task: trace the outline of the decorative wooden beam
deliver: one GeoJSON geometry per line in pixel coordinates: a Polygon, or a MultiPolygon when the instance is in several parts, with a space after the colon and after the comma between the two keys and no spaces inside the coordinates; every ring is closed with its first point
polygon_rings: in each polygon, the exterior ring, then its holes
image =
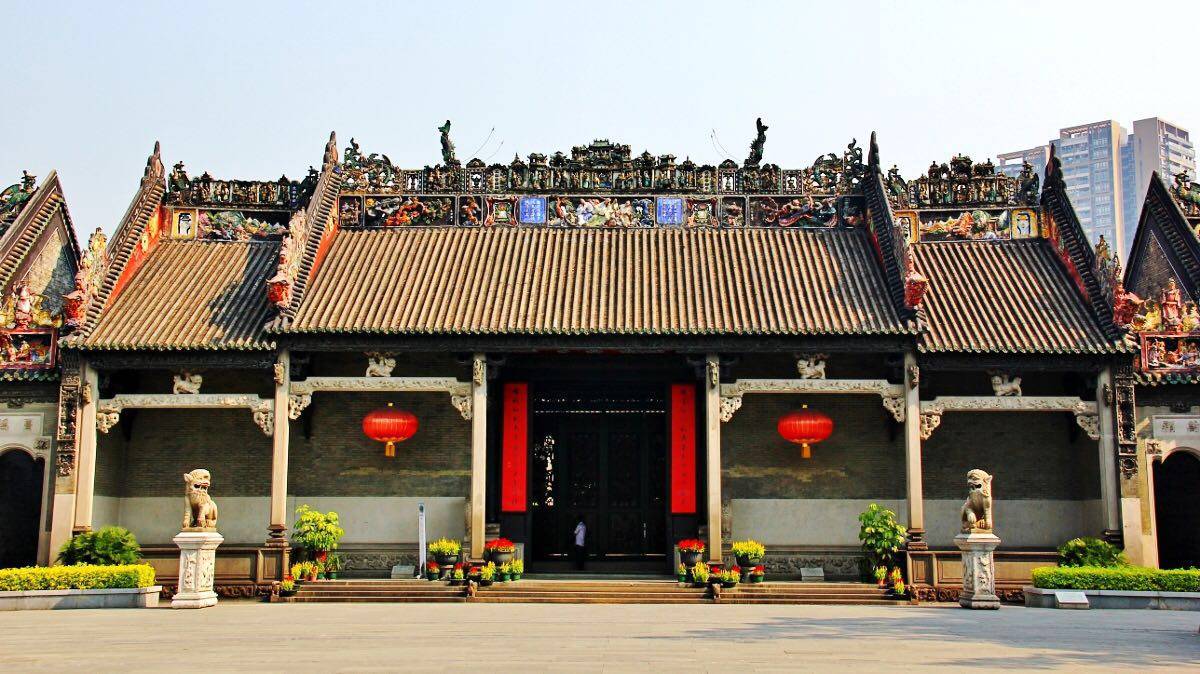
{"type": "Polygon", "coordinates": [[[921,401],[920,406],[921,414],[920,433],[923,440],[928,439],[941,422],[941,416],[948,412],[1001,412],[1016,411],[1039,412],[1068,412],[1074,414],[1078,424],[1094,441],[1100,438],[1099,421],[1097,403],[1076,397],[1064,396],[940,396],[930,401],[921,401]]]}
{"type": "Polygon", "coordinates": [[[265,398],[249,394],[198,394],[123,394],[98,401],[96,416],[96,427],[100,432],[107,433],[119,420],[121,412],[126,409],[218,409],[245,408],[251,410],[255,422],[266,435],[272,435],[274,428],[273,398],[265,398]]]}
{"type": "Polygon", "coordinates": [[[894,384],[882,379],[740,379],[730,384],[721,384],[720,419],[727,423],[741,406],[743,395],[749,393],[828,394],[875,394],[881,396],[883,405],[898,423],[905,420],[905,392],[903,384],[894,384]]]}
{"type": "Polygon", "coordinates": [[[450,394],[452,404],[466,421],[472,419],[472,382],[458,380],[451,377],[411,377],[366,376],[362,377],[309,377],[302,381],[291,382],[289,397],[289,417],[296,420],[310,403],[312,394],[320,391],[337,392],[446,392],[450,394]]]}

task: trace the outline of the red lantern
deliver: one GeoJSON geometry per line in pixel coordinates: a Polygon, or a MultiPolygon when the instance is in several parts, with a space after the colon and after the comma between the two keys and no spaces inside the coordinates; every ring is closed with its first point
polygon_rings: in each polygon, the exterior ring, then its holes
{"type": "Polygon", "coordinates": [[[395,457],[395,443],[404,441],[411,437],[418,430],[418,420],[412,413],[394,409],[392,403],[388,403],[388,408],[375,410],[367,414],[362,421],[363,432],[369,437],[374,440],[386,443],[385,452],[385,457],[395,457]]]}
{"type": "Polygon", "coordinates": [[[810,445],[820,442],[830,437],[833,430],[833,422],[831,418],[820,412],[809,410],[805,404],[803,409],[789,413],[780,418],[777,428],[782,437],[792,443],[800,444],[802,448],[801,457],[807,459],[811,457],[810,445]]]}

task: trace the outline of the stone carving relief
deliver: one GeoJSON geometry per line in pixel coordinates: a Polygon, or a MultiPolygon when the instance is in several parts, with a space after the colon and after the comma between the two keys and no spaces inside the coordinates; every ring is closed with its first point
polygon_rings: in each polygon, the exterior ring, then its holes
{"type": "Polygon", "coordinates": [[[1002,373],[997,373],[992,375],[990,379],[995,396],[1022,396],[1021,382],[1021,378],[1002,373]]]}
{"type": "Polygon", "coordinates": [[[826,377],[826,363],[828,356],[825,354],[814,354],[810,356],[797,359],[797,369],[801,379],[810,380],[824,380],[826,377]]]}
{"type": "Polygon", "coordinates": [[[288,396],[288,415],[289,419],[294,420],[299,419],[302,413],[312,402],[312,394],[292,394],[288,396]]]}
{"type": "Polygon", "coordinates": [[[487,364],[485,359],[481,358],[476,358],[473,360],[472,375],[472,381],[474,385],[478,387],[484,385],[486,379],[487,369],[487,364]]]}
{"type": "Polygon", "coordinates": [[[174,394],[199,394],[203,380],[201,374],[194,374],[186,372],[182,372],[173,376],[173,386],[172,390],[174,394]]]}
{"type": "Polygon", "coordinates": [[[469,395],[451,395],[451,404],[457,409],[464,420],[472,420],[472,397],[469,395]]]}
{"type": "Polygon", "coordinates": [[[396,360],[391,353],[368,353],[368,365],[366,371],[365,376],[370,377],[390,377],[396,365],[396,360]]]}

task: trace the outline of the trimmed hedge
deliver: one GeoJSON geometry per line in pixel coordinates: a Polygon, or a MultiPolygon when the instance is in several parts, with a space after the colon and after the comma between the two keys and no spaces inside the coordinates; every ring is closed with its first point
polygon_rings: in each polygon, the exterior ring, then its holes
{"type": "Polygon", "coordinates": [[[1126,566],[1122,567],[1040,567],[1032,570],[1033,585],[1038,588],[1049,589],[1191,592],[1200,592],[1200,570],[1162,570],[1144,567],[1126,566]]]}
{"type": "Polygon", "coordinates": [[[96,566],[92,565],[13,568],[0,570],[0,591],[140,588],[154,586],[155,572],[150,565],[135,565],[96,566]]]}

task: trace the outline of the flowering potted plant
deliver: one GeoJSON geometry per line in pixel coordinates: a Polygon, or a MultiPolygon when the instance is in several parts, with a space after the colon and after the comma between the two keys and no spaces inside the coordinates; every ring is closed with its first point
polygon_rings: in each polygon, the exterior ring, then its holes
{"type": "Polygon", "coordinates": [[[745,540],[732,542],[731,550],[737,561],[738,565],[744,568],[755,566],[761,563],[765,555],[765,546],[758,542],[753,540],[745,540]]]}
{"type": "Polygon", "coordinates": [[[310,561],[294,563],[290,569],[292,577],[298,582],[310,581],[315,581],[317,578],[318,570],[317,563],[310,561]]]}
{"type": "Polygon", "coordinates": [[[898,583],[902,588],[904,584],[902,570],[898,567],[892,569],[891,573],[889,575],[889,583],[894,589],[898,583]]]}
{"type": "Polygon", "coordinates": [[[284,597],[293,596],[297,592],[295,582],[291,576],[288,576],[279,584],[279,594],[284,597]]]}
{"type": "Polygon", "coordinates": [[[879,588],[885,588],[887,584],[887,568],[883,566],[876,566],[874,572],[874,577],[879,588]]]}
{"type": "Polygon", "coordinates": [[[905,599],[907,594],[906,585],[902,579],[894,582],[892,590],[893,596],[897,599],[905,599]]]}
{"type": "Polygon", "coordinates": [[[461,545],[457,540],[441,538],[430,543],[427,548],[430,555],[432,555],[440,566],[447,567],[455,563],[461,551],[461,545]]]}
{"type": "Polygon", "coordinates": [[[511,581],[518,581],[522,578],[524,571],[524,564],[522,559],[515,559],[510,563],[511,575],[511,581]]]}
{"type": "Polygon", "coordinates": [[[303,504],[296,511],[297,516],[292,535],[292,542],[305,549],[311,559],[321,562],[325,561],[330,551],[336,550],[345,531],[340,527],[338,513],[334,511],[323,513],[303,504]]]}
{"type": "Polygon", "coordinates": [[[723,564],[719,562],[714,562],[709,564],[709,584],[719,584],[721,581],[720,576],[723,570],[723,564]]]}
{"type": "Polygon", "coordinates": [[[478,566],[471,566],[468,570],[466,576],[467,579],[479,583],[482,577],[482,567],[478,566]]]}
{"type": "Polygon", "coordinates": [[[440,575],[441,567],[435,562],[426,562],[425,574],[428,581],[432,581],[437,580],[440,575]]]}
{"type": "Polygon", "coordinates": [[[752,568],[749,573],[749,582],[753,584],[762,583],[765,577],[765,568],[761,564],[752,568]]]}
{"type": "Polygon", "coordinates": [[[511,562],[504,562],[498,566],[497,581],[502,583],[507,582],[511,579],[512,571],[511,562]]]}
{"type": "Polygon", "coordinates": [[[684,539],[677,542],[681,562],[686,566],[693,567],[698,563],[706,548],[704,542],[699,539],[684,539]]]}
{"type": "Polygon", "coordinates": [[[503,564],[511,561],[516,550],[516,546],[511,540],[502,537],[485,542],[485,557],[496,564],[503,564]]]}
{"type": "Polygon", "coordinates": [[[480,577],[479,581],[480,585],[485,587],[492,585],[496,577],[497,572],[497,568],[494,562],[489,561],[489,562],[480,568],[480,577]]]}
{"type": "Polygon", "coordinates": [[[687,582],[688,571],[688,567],[681,563],[677,566],[677,578],[678,582],[683,583],[687,582]]]}
{"type": "Polygon", "coordinates": [[[451,571],[449,584],[452,586],[460,586],[464,584],[465,580],[465,575],[462,563],[456,563],[451,571]]]}
{"type": "Polygon", "coordinates": [[[724,588],[732,588],[736,586],[740,580],[741,574],[741,569],[737,565],[727,570],[720,572],[719,577],[721,586],[724,588]]]}
{"type": "Polygon", "coordinates": [[[710,577],[710,569],[708,565],[702,562],[698,562],[691,567],[691,573],[695,587],[703,587],[707,585],[710,577]]]}

